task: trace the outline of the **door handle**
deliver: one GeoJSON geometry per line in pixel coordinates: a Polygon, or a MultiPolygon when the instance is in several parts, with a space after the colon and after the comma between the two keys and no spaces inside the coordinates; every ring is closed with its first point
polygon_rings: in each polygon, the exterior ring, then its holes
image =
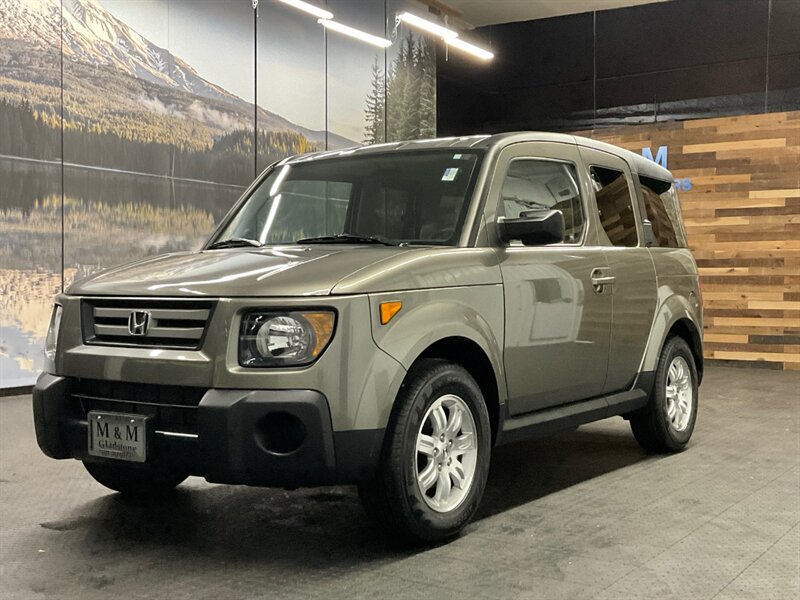
{"type": "Polygon", "coordinates": [[[616,278],[614,276],[606,274],[609,270],[606,268],[596,268],[591,272],[590,276],[593,289],[597,294],[601,294],[605,292],[605,286],[610,286],[614,284],[616,278]]]}
{"type": "Polygon", "coordinates": [[[610,285],[615,282],[615,276],[596,276],[592,278],[592,284],[596,286],[610,285]]]}

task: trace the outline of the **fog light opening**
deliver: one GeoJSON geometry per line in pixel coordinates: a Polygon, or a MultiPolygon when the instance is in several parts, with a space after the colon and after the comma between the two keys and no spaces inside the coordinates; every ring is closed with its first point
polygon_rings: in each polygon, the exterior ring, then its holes
{"type": "Polygon", "coordinates": [[[298,417],[286,412],[270,412],[259,420],[257,433],[259,444],[267,451],[276,454],[290,454],[298,450],[306,439],[306,427],[298,417]]]}

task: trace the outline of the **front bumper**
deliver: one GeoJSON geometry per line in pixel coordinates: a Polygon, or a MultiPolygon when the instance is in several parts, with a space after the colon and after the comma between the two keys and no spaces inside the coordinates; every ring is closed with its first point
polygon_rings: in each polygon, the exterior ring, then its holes
{"type": "MultiPolygon", "coordinates": [[[[319,392],[311,390],[263,390],[211,389],[203,392],[198,403],[162,411],[184,412],[182,423],[190,423],[189,430],[171,431],[169,420],[156,417],[147,461],[165,468],[179,470],[218,483],[290,487],[356,483],[372,476],[377,465],[384,434],[384,429],[333,431],[328,400],[319,392]],[[289,442],[279,439],[282,423],[289,423],[298,434],[289,442]]],[[[87,443],[86,400],[99,400],[87,394],[75,394],[79,380],[42,373],[33,390],[33,411],[38,445],[46,455],[58,459],[72,458],[89,461],[117,462],[88,455],[87,443]]],[[[144,406],[156,409],[162,415],[157,398],[116,399],[105,397],[101,401],[121,413],[144,406]]]]}

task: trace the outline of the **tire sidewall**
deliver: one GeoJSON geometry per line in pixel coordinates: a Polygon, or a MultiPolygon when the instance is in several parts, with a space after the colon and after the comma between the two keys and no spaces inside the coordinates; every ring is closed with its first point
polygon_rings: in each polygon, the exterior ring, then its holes
{"type": "Polygon", "coordinates": [[[491,449],[491,432],[487,410],[480,389],[468,372],[456,365],[443,363],[423,385],[412,391],[413,397],[407,398],[412,404],[407,418],[397,433],[402,436],[401,455],[397,457],[401,466],[399,482],[401,487],[403,500],[418,537],[434,541],[455,535],[471,518],[477,509],[483,494],[488,474],[491,449]],[[447,512],[438,512],[429,507],[424,498],[417,482],[416,461],[417,438],[423,418],[431,405],[444,394],[458,395],[470,409],[475,425],[478,450],[474,477],[468,494],[457,507],[447,512]]]}
{"type": "Polygon", "coordinates": [[[698,402],[699,396],[698,375],[693,354],[685,341],[680,338],[672,338],[666,344],[660,358],[657,374],[654,383],[654,389],[653,398],[656,404],[655,409],[655,416],[659,426],[662,430],[665,440],[672,449],[679,449],[686,445],[691,437],[695,426],[698,412],[698,402]],[[682,357],[687,364],[690,372],[693,398],[692,409],[688,426],[682,431],[676,431],[672,426],[667,416],[666,384],[668,376],[669,366],[676,357],[682,357]]]}

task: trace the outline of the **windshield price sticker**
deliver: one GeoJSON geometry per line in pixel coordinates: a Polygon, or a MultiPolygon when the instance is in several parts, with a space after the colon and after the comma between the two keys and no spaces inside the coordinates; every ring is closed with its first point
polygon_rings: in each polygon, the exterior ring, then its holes
{"type": "Polygon", "coordinates": [[[459,168],[454,167],[450,167],[445,169],[444,173],[441,179],[443,181],[454,181],[456,178],[459,171],[459,168]]]}

